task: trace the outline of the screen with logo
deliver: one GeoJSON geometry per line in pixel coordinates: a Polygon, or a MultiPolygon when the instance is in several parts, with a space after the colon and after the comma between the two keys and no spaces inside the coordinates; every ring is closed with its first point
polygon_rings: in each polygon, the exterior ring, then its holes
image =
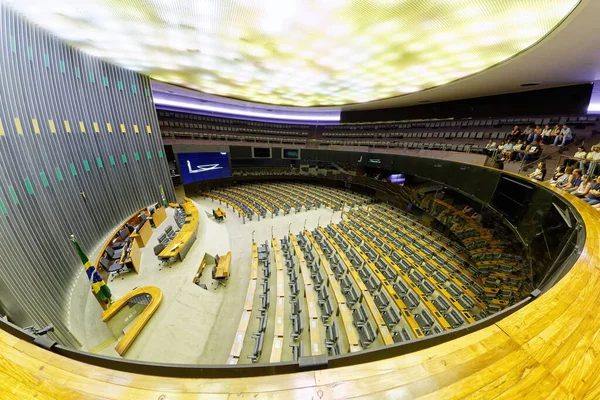
{"type": "Polygon", "coordinates": [[[231,176],[229,158],[228,152],[208,152],[206,153],[179,153],[178,158],[182,179],[184,184],[205,180],[222,178],[231,176]]]}

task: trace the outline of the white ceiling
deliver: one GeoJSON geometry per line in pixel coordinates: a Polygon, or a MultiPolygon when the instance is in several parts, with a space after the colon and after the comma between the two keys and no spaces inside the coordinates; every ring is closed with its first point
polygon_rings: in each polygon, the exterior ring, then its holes
{"type": "Polygon", "coordinates": [[[595,25],[600,18],[600,0],[583,0],[561,25],[534,47],[514,56],[549,31],[580,0],[329,0],[323,3],[306,0],[231,0],[225,3],[208,0],[127,0],[116,3],[111,0],[1,0],[18,9],[30,19],[86,51],[116,63],[138,69],[161,80],[214,93],[273,104],[306,105],[363,102],[341,107],[345,110],[384,108],[450,100],[525,90],[519,86],[527,82],[542,82],[537,88],[552,87],[597,80],[599,69],[600,40],[595,39],[595,25]],[[211,55],[203,51],[206,42],[218,40],[224,42],[212,54],[221,64],[203,65],[211,55]],[[352,33],[329,44],[331,33],[341,20],[352,33]],[[369,101],[415,90],[422,90],[387,100],[369,101]],[[259,70],[270,60],[282,69],[259,70]],[[395,37],[412,36],[407,43],[392,43],[395,37]],[[482,68],[512,56],[510,60],[481,72],[482,68]],[[381,25],[391,30],[371,35],[371,31],[381,25]],[[302,39],[296,47],[288,45],[288,37],[302,39]],[[311,68],[298,67],[298,60],[308,60],[311,68]],[[236,39],[222,41],[232,32],[240,32],[236,39]],[[268,39],[270,46],[260,49],[255,47],[268,39]],[[337,51],[348,48],[353,52],[337,56],[337,51]],[[355,55],[370,56],[356,64],[355,55]],[[448,85],[442,82],[469,75],[448,85]],[[227,52],[239,54],[227,62],[227,52]],[[281,56],[280,47],[287,48],[287,56],[281,56]],[[325,54],[316,50],[322,43],[325,54]],[[298,16],[286,9],[298,10],[298,16]],[[310,16],[324,21],[311,21],[310,16]]]}
{"type": "Polygon", "coordinates": [[[592,82],[600,79],[600,0],[583,0],[580,4],[560,26],[538,44],[510,60],[480,73],[443,86],[391,99],[369,102],[370,103],[343,106],[342,110],[364,110],[408,106],[420,104],[424,102],[440,102],[484,96],[571,85],[592,82]],[[539,86],[524,88],[519,85],[531,82],[540,82],[539,86]]]}

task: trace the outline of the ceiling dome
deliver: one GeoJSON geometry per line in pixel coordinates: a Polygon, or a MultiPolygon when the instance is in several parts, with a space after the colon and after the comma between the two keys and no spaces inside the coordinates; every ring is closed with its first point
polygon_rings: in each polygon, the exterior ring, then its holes
{"type": "Polygon", "coordinates": [[[4,0],[29,19],[86,52],[125,67],[145,73],[155,79],[218,95],[270,104],[301,106],[343,105],[389,98],[442,85],[478,72],[497,64],[532,46],[551,31],[579,4],[579,0],[215,0],[125,0],[118,2],[107,0],[4,0]]]}

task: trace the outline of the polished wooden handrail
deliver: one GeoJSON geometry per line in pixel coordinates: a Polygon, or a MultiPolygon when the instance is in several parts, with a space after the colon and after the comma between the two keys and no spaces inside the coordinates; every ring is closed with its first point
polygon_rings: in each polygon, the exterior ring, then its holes
{"type": "Polygon", "coordinates": [[[453,340],[409,354],[363,364],[337,368],[302,372],[271,377],[224,378],[168,378],[116,371],[83,363],[50,352],[0,330],[0,393],[9,393],[8,398],[108,398],[112,399],[176,397],[231,398],[263,394],[272,398],[347,398],[363,396],[374,398],[462,398],[470,395],[480,398],[514,398],[526,395],[533,398],[598,398],[600,394],[600,377],[596,360],[600,343],[600,322],[598,300],[600,293],[600,228],[597,211],[580,200],[547,186],[570,201],[585,222],[586,242],[578,259],[564,278],[535,301],[492,325],[453,340]]]}

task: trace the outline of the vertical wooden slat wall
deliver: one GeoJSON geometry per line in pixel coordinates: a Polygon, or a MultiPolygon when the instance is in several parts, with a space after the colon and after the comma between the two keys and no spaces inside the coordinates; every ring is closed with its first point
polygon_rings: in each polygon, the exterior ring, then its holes
{"type": "Polygon", "coordinates": [[[56,331],[54,338],[63,344],[75,347],[79,344],[69,331],[67,320],[71,287],[82,266],[71,246],[69,236],[73,233],[90,256],[97,244],[128,216],[143,206],[161,200],[160,186],[164,188],[167,202],[175,199],[150,88],[150,81],[146,76],[117,67],[80,52],[27,21],[7,6],[0,7],[0,303],[12,307],[18,323],[32,322],[38,325],[54,324],[56,331]],[[86,200],[79,194],[84,191],[86,200]]]}

